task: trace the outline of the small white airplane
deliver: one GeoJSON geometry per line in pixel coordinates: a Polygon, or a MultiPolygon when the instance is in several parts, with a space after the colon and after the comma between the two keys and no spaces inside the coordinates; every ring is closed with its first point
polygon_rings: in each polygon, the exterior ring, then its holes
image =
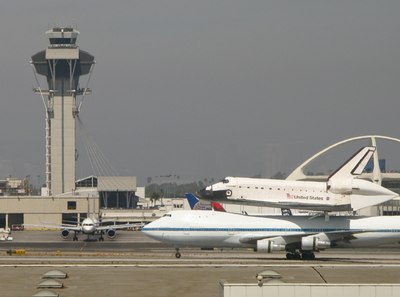
{"type": "Polygon", "coordinates": [[[176,250],[176,259],[181,257],[179,249],[183,247],[198,247],[203,249],[222,248],[251,248],[259,252],[270,253],[274,251],[287,251],[286,259],[295,259],[314,260],[316,252],[330,248],[341,247],[373,247],[385,244],[399,243],[400,237],[400,216],[360,217],[332,216],[328,222],[322,216],[315,217],[297,216],[287,216],[255,217],[225,212],[200,210],[191,210],[189,211],[174,211],[166,214],[159,219],[143,227],[142,231],[148,236],[155,239],[172,245],[176,250]]]}
{"type": "Polygon", "coordinates": [[[100,219],[93,217],[88,217],[83,220],[80,224],[74,225],[64,224],[60,225],[44,224],[25,224],[25,226],[43,227],[44,228],[61,229],[61,236],[63,239],[67,239],[72,231],[74,232],[73,241],[77,241],[78,239],[77,234],[80,233],[86,234],[89,238],[90,235],[99,235],[99,241],[104,241],[104,234],[110,239],[114,239],[116,236],[116,230],[121,229],[126,229],[140,226],[137,224],[121,224],[105,225],[101,225],[100,219]]]}
{"type": "Polygon", "coordinates": [[[328,212],[333,211],[355,211],[367,207],[385,202],[399,196],[398,194],[372,182],[356,178],[361,175],[366,165],[373,155],[376,148],[371,146],[362,148],[352,157],[330,176],[326,182],[310,181],[300,181],[235,177],[227,177],[222,181],[209,186],[199,192],[200,199],[230,203],[294,209],[304,209],[328,212]]]}

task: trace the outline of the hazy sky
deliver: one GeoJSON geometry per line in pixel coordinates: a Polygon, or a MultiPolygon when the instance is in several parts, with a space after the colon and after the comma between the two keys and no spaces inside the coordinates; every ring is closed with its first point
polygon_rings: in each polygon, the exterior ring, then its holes
{"type": "MultiPolygon", "coordinates": [[[[74,25],[81,33],[77,41],[80,48],[93,54],[97,62],[90,83],[93,93],[85,99],[80,117],[103,153],[121,175],[136,175],[142,183],[150,176],[174,174],[185,180],[222,177],[227,175],[250,176],[260,173],[266,176],[277,169],[288,173],[306,158],[328,145],[353,136],[377,133],[399,138],[400,90],[400,1],[248,0],[211,0],[193,1],[189,0],[69,1],[15,0],[0,3],[0,123],[1,131],[0,154],[0,177],[32,175],[35,184],[38,174],[44,183],[45,160],[44,155],[44,110],[40,97],[31,91],[37,86],[29,62],[31,56],[49,45],[44,32],[54,25],[74,25]]],[[[77,178],[92,174],[84,151],[80,149],[80,162],[77,166],[77,178]]],[[[400,161],[393,157],[393,163],[400,161]]]]}

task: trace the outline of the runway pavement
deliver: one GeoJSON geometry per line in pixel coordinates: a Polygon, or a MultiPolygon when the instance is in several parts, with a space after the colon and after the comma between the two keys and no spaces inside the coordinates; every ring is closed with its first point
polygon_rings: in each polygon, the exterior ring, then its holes
{"type": "MultiPolygon", "coordinates": [[[[58,231],[20,231],[12,233],[14,241],[0,241],[0,263],[12,261],[21,262],[25,261],[34,262],[33,258],[40,258],[41,263],[45,262],[44,257],[49,263],[60,262],[60,258],[68,258],[69,263],[76,261],[80,263],[89,258],[91,263],[138,263],[167,263],[171,264],[194,263],[209,263],[260,264],[280,263],[282,265],[289,263],[299,263],[305,261],[290,261],[286,260],[284,251],[270,254],[258,253],[251,250],[221,250],[203,251],[191,248],[181,249],[182,259],[174,259],[174,248],[149,238],[139,231],[119,231],[116,238],[112,240],[107,238],[102,242],[95,237],[88,240],[86,236],[81,235],[78,241],[72,241],[72,236],[68,239],[63,239],[58,231]],[[21,249],[26,251],[25,256],[7,256],[6,251],[21,249]]],[[[383,263],[400,264],[400,245],[377,249],[330,249],[316,254],[317,260],[313,263],[329,263],[333,264],[348,263],[358,263],[379,264],[383,263]]]]}
{"type": "Polygon", "coordinates": [[[42,274],[54,268],[62,269],[70,275],[64,282],[66,288],[55,290],[62,296],[83,296],[87,297],[116,296],[192,296],[218,296],[219,283],[222,279],[231,282],[256,282],[255,275],[264,269],[273,269],[282,275],[285,282],[340,283],[400,283],[400,248],[395,247],[376,249],[363,249],[329,250],[319,253],[316,261],[287,261],[284,253],[262,254],[247,250],[202,251],[197,249],[181,249],[182,259],[174,258],[174,249],[148,238],[139,231],[120,231],[115,240],[95,241],[76,241],[60,239],[59,232],[50,231],[34,232],[33,231],[13,232],[14,242],[0,242],[0,264],[2,271],[0,280],[1,296],[31,296],[39,290],[35,287],[41,280],[42,274]],[[26,249],[26,255],[6,255],[7,249],[26,249]]]}
{"type": "Polygon", "coordinates": [[[119,251],[150,248],[163,247],[164,245],[148,238],[145,235],[138,231],[117,231],[117,235],[115,239],[110,239],[105,236],[103,242],[98,241],[98,236],[78,235],[79,241],[72,241],[72,234],[66,239],[61,238],[59,231],[17,231],[12,233],[13,241],[6,241],[0,242],[0,250],[4,248],[19,249],[25,249],[35,251],[105,251],[109,250],[114,251],[119,250],[119,251]]]}

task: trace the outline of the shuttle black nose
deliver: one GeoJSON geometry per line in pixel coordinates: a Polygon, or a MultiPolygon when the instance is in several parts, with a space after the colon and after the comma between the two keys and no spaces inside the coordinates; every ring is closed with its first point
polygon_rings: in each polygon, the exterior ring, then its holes
{"type": "Polygon", "coordinates": [[[226,190],[219,190],[215,191],[210,187],[206,187],[198,192],[199,196],[204,200],[215,201],[223,201],[227,200],[226,190]]]}
{"type": "Polygon", "coordinates": [[[203,189],[201,189],[198,193],[198,194],[202,199],[207,200],[212,200],[212,197],[213,193],[212,189],[209,188],[211,187],[207,187],[203,189]]]}

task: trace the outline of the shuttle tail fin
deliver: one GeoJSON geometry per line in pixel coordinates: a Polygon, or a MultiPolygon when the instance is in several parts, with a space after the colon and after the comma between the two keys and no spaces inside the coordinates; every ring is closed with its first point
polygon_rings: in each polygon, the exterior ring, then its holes
{"type": "Polygon", "coordinates": [[[351,207],[355,211],[367,207],[379,204],[399,196],[398,194],[370,181],[355,178],[353,178],[362,174],[368,162],[374,154],[376,147],[372,146],[367,146],[360,150],[351,158],[329,177],[327,185],[330,192],[338,194],[349,194],[351,207]]]}
{"type": "Polygon", "coordinates": [[[335,179],[346,180],[362,174],[364,169],[376,150],[376,147],[368,146],[361,149],[346,162],[334,172],[329,176],[328,181],[335,179]]]}

